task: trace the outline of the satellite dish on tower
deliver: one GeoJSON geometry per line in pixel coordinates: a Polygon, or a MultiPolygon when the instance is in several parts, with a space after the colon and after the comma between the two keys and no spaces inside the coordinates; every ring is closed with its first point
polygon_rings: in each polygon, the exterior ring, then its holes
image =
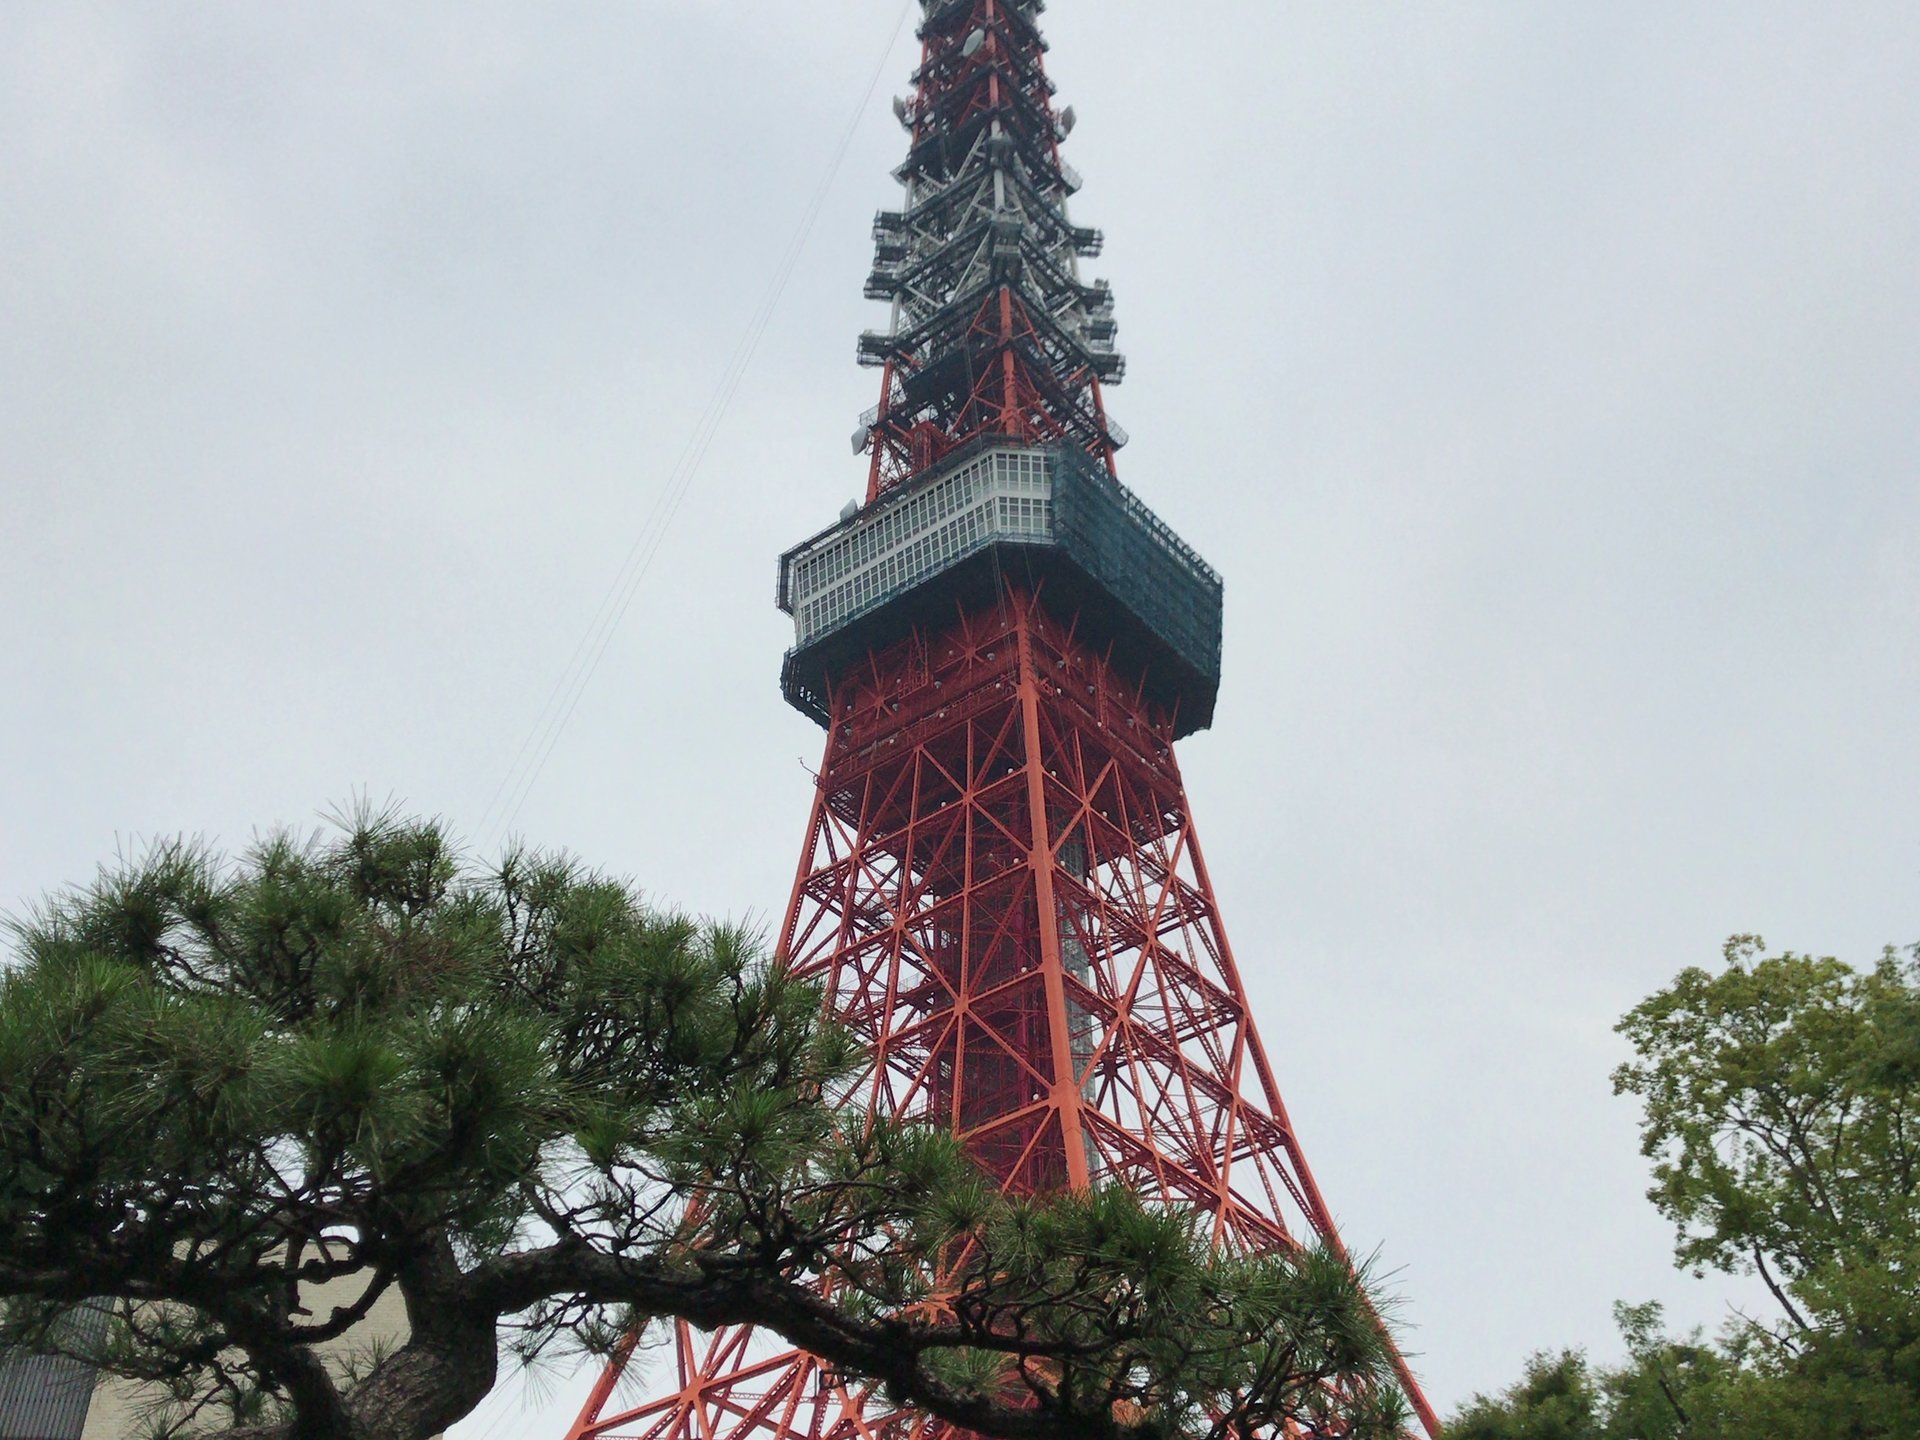
{"type": "Polygon", "coordinates": [[[963,44],[961,54],[965,57],[971,57],[978,53],[985,45],[988,33],[983,29],[976,29],[967,38],[963,44]]]}
{"type": "Polygon", "coordinates": [[[906,125],[908,118],[908,105],[904,98],[896,96],[892,102],[893,111],[900,123],[906,125]]]}
{"type": "Polygon", "coordinates": [[[1064,138],[1071,134],[1077,124],[1077,113],[1075,107],[1069,105],[1062,110],[1058,117],[1058,124],[1061,137],[1064,138]]]}

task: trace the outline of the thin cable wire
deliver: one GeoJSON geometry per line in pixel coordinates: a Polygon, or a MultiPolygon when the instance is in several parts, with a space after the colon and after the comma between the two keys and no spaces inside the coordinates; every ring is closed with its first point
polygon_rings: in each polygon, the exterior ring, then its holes
{"type": "Polygon", "coordinates": [[[542,710],[482,814],[476,831],[487,836],[483,849],[490,850],[511,831],[624,620],[742,384],[827,201],[911,12],[915,0],[906,0],[876,66],[758,306],[667,481],[647,513],[633,543],[542,710]],[[501,818],[490,832],[487,824],[498,812],[501,818]]]}
{"type": "Polygon", "coordinates": [[[510,1420],[517,1421],[524,1418],[524,1399],[530,1376],[530,1370],[524,1367],[508,1378],[504,1385],[493,1392],[490,1397],[496,1400],[495,1412],[480,1434],[471,1440],[493,1440],[510,1420]]]}

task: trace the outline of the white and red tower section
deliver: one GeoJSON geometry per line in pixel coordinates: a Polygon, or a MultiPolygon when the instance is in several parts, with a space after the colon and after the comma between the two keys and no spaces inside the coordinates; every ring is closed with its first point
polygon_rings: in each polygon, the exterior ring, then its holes
{"type": "MultiPolygon", "coordinates": [[[[862,1093],[872,1111],[949,1125],[1000,1182],[1022,1192],[1113,1183],[1209,1214],[1217,1244],[1266,1252],[1311,1237],[1340,1244],[1253,1024],[1187,801],[1174,742],[1210,725],[1220,678],[1222,589],[1220,577],[1117,480],[1113,457],[1125,439],[1106,415],[1102,389],[1122,378],[1109,288],[1080,274],[1102,237],[1067,217],[1078,179],[1059,157],[1073,112],[1056,110],[1034,0],[921,0],[923,59],[900,117],[911,134],[901,209],[879,214],[869,296],[893,303],[891,327],[861,337],[860,359],[883,370],[882,396],[856,437],[871,459],[866,504],[781,558],[780,601],[797,626],[782,678],[787,700],[826,728],[826,751],[778,949],[779,963],[824,985],[832,1008],[873,1050],[862,1093]]],[[[655,1397],[637,1406],[614,1400],[618,1364],[602,1379],[568,1440],[908,1440],[944,1427],[890,1408],[858,1383],[752,1331],[682,1328],[655,1397]]],[[[1405,1364],[1401,1383],[1428,1433],[1439,1426],[1405,1364]]]]}

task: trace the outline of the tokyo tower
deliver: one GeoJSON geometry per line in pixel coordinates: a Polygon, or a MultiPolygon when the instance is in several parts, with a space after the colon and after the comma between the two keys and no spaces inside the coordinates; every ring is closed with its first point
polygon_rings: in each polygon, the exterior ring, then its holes
{"type": "MultiPolygon", "coordinates": [[[[881,371],[880,399],[854,438],[870,461],[865,501],[780,559],[779,600],[797,629],[781,678],[787,700],[826,729],[825,753],[776,959],[824,988],[833,1009],[873,1052],[860,1092],[875,1112],[949,1125],[990,1173],[1017,1192],[1116,1183],[1208,1215],[1216,1243],[1260,1252],[1338,1237],[1258,1040],[1194,826],[1174,743],[1211,725],[1221,675],[1222,579],[1116,478],[1123,437],[1102,394],[1123,377],[1109,286],[1081,275],[1103,238],[1068,215],[1080,179],[1059,155],[1075,112],[1056,108],[1037,19],[1043,0],[922,0],[922,62],[897,113],[910,136],[901,208],[878,214],[868,297],[892,304],[891,326],[860,337],[859,361],[881,371]]],[[[858,1383],[750,1329],[698,1332],[682,1324],[654,1398],[636,1406],[613,1399],[620,1361],[598,1383],[568,1440],[930,1440],[946,1426],[892,1410],[858,1383]]],[[[1430,1436],[1439,1424],[1403,1360],[1401,1385],[1430,1436]]]]}

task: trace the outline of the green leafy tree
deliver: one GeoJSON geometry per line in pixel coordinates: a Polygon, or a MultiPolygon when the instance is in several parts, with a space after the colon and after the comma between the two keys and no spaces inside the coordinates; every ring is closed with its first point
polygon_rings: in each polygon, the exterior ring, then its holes
{"type": "Polygon", "coordinates": [[[864,1062],[858,1045],[822,1015],[821,995],[764,963],[745,934],[649,910],[630,889],[564,860],[513,853],[491,872],[467,870],[438,827],[360,813],[329,839],[268,838],[236,864],[175,844],[49,902],[14,933],[14,960],[0,980],[0,1343],[57,1348],[62,1314],[89,1300],[112,1310],[103,1367],[162,1387],[176,1402],[155,1424],[249,1440],[424,1440],[469,1413],[494,1384],[503,1345],[527,1361],[573,1349],[603,1351],[632,1329],[671,1319],[768,1327],[902,1404],[1005,1440],[1132,1440],[1264,1430],[1384,1438],[1405,1419],[1385,1344],[1361,1284],[1339,1257],[1313,1249],[1262,1259],[1211,1254],[1193,1220],[1109,1190],[1022,1203],[1001,1197],[949,1136],[923,1128],[855,1123],[838,1102],[864,1062]],[[343,1376],[322,1357],[384,1297],[398,1295],[410,1321],[406,1336],[343,1376]],[[308,1299],[329,1282],[358,1288],[359,1298],[315,1308],[308,1299]]]}
{"type": "Polygon", "coordinates": [[[1585,1355],[1576,1351],[1537,1354],[1528,1361],[1522,1380],[1498,1396],[1476,1396],[1446,1428],[1447,1440],[1605,1440],[1601,1424],[1601,1394],[1585,1355]]]}
{"type": "Polygon", "coordinates": [[[1458,1413],[1445,1430],[1447,1440],[1712,1440],[1753,1440],[1754,1436],[1794,1432],[1749,1429],[1730,1416],[1729,1405],[1743,1375],[1718,1349],[1698,1339],[1676,1340],[1664,1336],[1660,1305],[1616,1305],[1615,1316],[1628,1351],[1626,1360],[1615,1367],[1594,1367],[1582,1352],[1541,1353],[1530,1359],[1522,1380],[1497,1396],[1478,1396],[1458,1413]]]}
{"type": "Polygon", "coordinates": [[[1578,1353],[1535,1357],[1521,1383],[1497,1397],[1477,1397],[1449,1426],[1448,1436],[1511,1440],[1590,1435],[1596,1440],[1746,1440],[1765,1435],[1807,1440],[1909,1440],[1920,1433],[1920,949],[1907,959],[1890,950],[1866,973],[1834,960],[1790,954],[1767,957],[1761,940],[1744,936],[1729,941],[1719,973],[1693,968],[1629,1013],[1620,1024],[1637,1057],[1614,1074],[1616,1091],[1641,1100],[1643,1149],[1655,1166],[1651,1199],[1675,1226],[1677,1260],[1684,1268],[1759,1276],[1778,1308],[1767,1317],[1741,1316],[1716,1342],[1666,1337],[1658,1305],[1615,1307],[1628,1358],[1616,1368],[1595,1371],[1578,1353]]]}
{"type": "Polygon", "coordinates": [[[1752,1319],[1734,1349],[1749,1374],[1747,1405],[1765,1403],[1766,1419],[1798,1437],[1920,1435],[1920,1072],[1920,953],[1907,962],[1891,951],[1864,974],[1835,960],[1790,954],[1768,957],[1757,937],[1735,937],[1719,974],[1692,968],[1627,1015],[1620,1027],[1638,1057],[1615,1074],[1616,1089],[1643,1102],[1643,1150],[1654,1162],[1653,1201],[1676,1227],[1678,1263],[1699,1271],[1747,1272],[1759,1276],[1778,1305],[1771,1320],[1752,1319]]]}
{"type": "Polygon", "coordinates": [[[1727,1382],[1740,1372],[1719,1351],[1696,1335],[1679,1341],[1665,1335],[1662,1308],[1656,1302],[1637,1306],[1620,1303],[1613,1312],[1628,1353],[1627,1363],[1600,1374],[1607,1440],[1679,1440],[1679,1436],[1700,1440],[1728,1433],[1724,1424],[1727,1382]]]}

